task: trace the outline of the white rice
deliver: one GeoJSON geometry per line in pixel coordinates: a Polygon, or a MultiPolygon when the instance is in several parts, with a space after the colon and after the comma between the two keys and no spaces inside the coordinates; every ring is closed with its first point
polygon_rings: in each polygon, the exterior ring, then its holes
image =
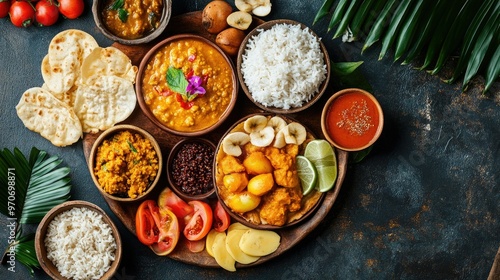
{"type": "Polygon", "coordinates": [[[116,243],[112,233],[112,229],[103,219],[102,215],[89,209],[82,207],[76,207],[59,214],[51,221],[47,229],[45,244],[48,259],[52,261],[62,276],[72,279],[98,279],[108,270],[115,259],[116,243]]]}
{"type": "Polygon", "coordinates": [[[251,93],[254,100],[267,107],[273,107],[287,109],[299,107],[313,97],[319,91],[319,87],[326,77],[327,73],[324,55],[321,50],[319,41],[308,28],[302,29],[300,25],[288,24],[277,24],[267,31],[259,30],[259,34],[249,39],[242,57],[241,69],[245,84],[251,93]]]}

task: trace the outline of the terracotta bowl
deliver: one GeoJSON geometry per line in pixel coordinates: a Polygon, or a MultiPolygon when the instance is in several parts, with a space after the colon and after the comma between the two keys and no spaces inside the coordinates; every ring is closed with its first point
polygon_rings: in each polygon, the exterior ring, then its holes
{"type": "Polygon", "coordinates": [[[322,131],[327,141],[337,148],[346,151],[359,151],[368,148],[378,139],[382,132],[384,123],[384,117],[382,109],[376,98],[370,93],[364,90],[356,88],[348,88],[335,93],[326,102],[322,111],[321,122],[322,131]],[[352,99],[348,100],[347,98],[354,98],[355,95],[365,98],[363,102],[358,99],[352,99]],[[343,99],[347,107],[340,107],[343,99]],[[349,138],[339,136],[349,134],[349,138]],[[336,131],[331,130],[336,129],[336,131]]]}
{"type": "Polygon", "coordinates": [[[89,155],[88,164],[89,171],[91,175],[93,181],[95,185],[99,191],[104,197],[120,202],[133,202],[143,200],[148,194],[152,192],[154,188],[158,185],[163,168],[163,162],[161,149],[157,141],[150,133],[143,129],[132,125],[123,124],[121,125],[117,125],[111,128],[106,130],[97,138],[92,147],[89,155]],[[94,169],[96,165],[96,159],[98,148],[102,144],[104,140],[110,139],[112,136],[121,131],[129,131],[140,134],[143,138],[148,139],[151,143],[155,151],[158,158],[158,171],[156,177],[153,182],[151,182],[149,186],[144,193],[136,198],[122,197],[110,194],[106,192],[101,188],[97,178],[95,174],[94,169]]]}
{"type": "Polygon", "coordinates": [[[242,88],[248,98],[258,107],[266,111],[281,114],[285,114],[296,113],[305,110],[310,107],[316,102],[317,102],[326,90],[329,82],[331,69],[329,55],[325,46],[317,35],[310,28],[309,30],[319,41],[321,50],[323,54],[327,72],[325,79],[318,88],[318,92],[308,101],[301,106],[288,109],[279,108],[270,106],[266,106],[258,102],[253,98],[252,93],[245,82],[241,68],[243,61],[243,56],[246,52],[248,42],[252,37],[256,36],[262,32],[270,29],[274,26],[279,24],[300,25],[302,29],[309,28],[305,25],[296,21],[285,19],[279,19],[266,22],[258,26],[251,31],[250,31],[241,44],[239,50],[237,57],[237,71],[239,80],[242,88]]]}
{"type": "MultiPolygon", "coordinates": [[[[180,136],[188,137],[191,136],[200,136],[208,133],[219,127],[228,117],[234,108],[237,98],[239,88],[238,81],[234,70],[234,66],[231,60],[216,44],[209,40],[200,36],[191,34],[179,34],[168,38],[158,43],[145,55],[140,64],[135,84],[138,103],[143,113],[158,127],[167,132],[180,136]],[[231,76],[233,87],[231,91],[231,95],[230,100],[225,110],[215,123],[207,127],[197,130],[178,130],[166,125],[156,117],[146,103],[143,90],[143,78],[145,70],[150,60],[164,47],[173,42],[181,42],[188,39],[197,40],[210,46],[221,55],[223,59],[228,65],[231,70],[231,76]]],[[[166,76],[166,70],[165,73],[161,73],[162,78],[166,76]]],[[[176,101],[175,104],[170,106],[179,106],[176,101]]],[[[196,120],[202,122],[202,119],[196,120]]],[[[205,97],[196,97],[199,98],[207,98],[205,97]]],[[[176,92],[170,92],[174,94],[176,92]]]]}
{"type": "Polygon", "coordinates": [[[35,236],[35,247],[37,258],[42,268],[48,275],[54,279],[68,279],[61,276],[61,275],[57,268],[47,256],[47,249],[44,243],[45,237],[47,233],[48,226],[55,217],[61,213],[76,207],[81,208],[86,208],[96,212],[103,217],[103,221],[111,227],[113,236],[115,240],[116,244],[115,259],[112,263],[108,271],[106,271],[100,279],[111,279],[116,272],[121,262],[122,252],[122,245],[120,235],[118,230],[108,215],[98,206],[89,202],[76,200],[78,201],[67,201],[53,208],[44,216],[37,229],[35,236]]]}
{"type": "MultiPolygon", "coordinates": [[[[226,155],[222,147],[224,139],[227,135],[233,132],[244,132],[243,123],[247,118],[257,115],[263,115],[269,118],[273,116],[278,116],[284,119],[288,123],[299,121],[285,115],[270,113],[258,113],[256,114],[251,114],[237,121],[221,138],[219,142],[215,153],[214,168],[214,183],[217,196],[223,207],[230,215],[233,221],[239,222],[249,227],[258,229],[275,230],[292,227],[297,225],[303,222],[313,215],[321,204],[325,194],[318,191],[314,190],[304,198],[302,198],[302,203],[304,203],[306,198],[309,206],[300,216],[280,226],[253,222],[252,220],[244,216],[249,214],[248,213],[242,214],[236,212],[231,209],[226,202],[226,198],[232,196],[223,189],[225,187],[223,182],[224,174],[220,162],[226,155]]],[[[312,132],[306,127],[307,137],[304,143],[299,146],[299,154],[303,154],[304,149],[308,142],[316,138],[312,132]]],[[[246,153],[242,153],[242,155],[236,157],[242,164],[246,153]]],[[[248,175],[249,181],[253,175],[248,175]]],[[[246,191],[246,188],[242,191],[242,192],[246,191]]]]}
{"type": "Polygon", "coordinates": [[[156,29],[146,34],[142,37],[134,39],[129,39],[120,37],[112,33],[107,27],[104,22],[103,17],[103,10],[107,8],[105,3],[109,3],[109,0],[93,0],[92,11],[95,23],[98,29],[109,39],[122,44],[131,45],[135,45],[142,44],[150,42],[158,37],[162,34],[169,22],[171,16],[171,12],[172,8],[171,0],[163,0],[163,8],[159,25],[156,29]]]}
{"type": "MultiPolygon", "coordinates": [[[[212,152],[215,152],[216,147],[214,143],[206,139],[202,138],[185,138],[174,145],[174,146],[170,152],[167,162],[167,177],[170,185],[173,191],[181,198],[185,201],[198,200],[203,200],[213,196],[215,192],[215,188],[211,188],[210,190],[203,194],[195,195],[189,194],[182,190],[181,186],[177,184],[173,174],[173,164],[176,157],[179,152],[186,144],[197,143],[204,144],[208,146],[212,149],[212,152]]],[[[208,162],[213,163],[213,158],[210,158],[208,162]]],[[[211,179],[209,183],[213,183],[213,179],[211,179]]],[[[212,165],[209,166],[212,168],[212,165]]]]}

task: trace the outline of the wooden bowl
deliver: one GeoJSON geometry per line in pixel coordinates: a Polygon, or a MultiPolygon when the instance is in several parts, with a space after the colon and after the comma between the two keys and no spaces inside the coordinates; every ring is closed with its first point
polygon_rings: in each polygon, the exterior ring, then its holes
{"type": "MultiPolygon", "coordinates": [[[[261,24],[248,33],[248,34],[243,41],[240,46],[237,57],[237,74],[242,88],[248,98],[257,106],[266,111],[281,114],[285,114],[296,113],[305,110],[310,107],[316,102],[317,102],[326,90],[329,82],[331,69],[329,55],[325,46],[317,35],[310,28],[309,31],[319,42],[321,51],[324,57],[324,63],[326,66],[326,77],[320,85],[317,92],[309,101],[305,102],[302,106],[286,109],[270,106],[266,106],[256,101],[246,83],[241,69],[243,61],[243,57],[247,51],[247,46],[248,42],[252,37],[256,36],[262,32],[264,32],[279,24],[296,25],[300,25],[302,29],[309,28],[305,25],[296,21],[285,19],[279,19],[266,22],[261,24]]],[[[296,62],[300,64],[300,61],[296,62]]]]}
{"type": "Polygon", "coordinates": [[[92,146],[89,156],[88,162],[88,166],[93,182],[101,194],[106,197],[119,202],[133,202],[143,200],[157,186],[160,179],[163,168],[163,162],[161,149],[157,141],[150,133],[143,129],[133,125],[121,124],[122,125],[117,125],[104,131],[95,141],[92,146]],[[144,138],[150,141],[155,151],[158,158],[158,169],[156,177],[153,182],[152,181],[144,193],[136,198],[122,197],[110,194],[105,191],[101,188],[94,171],[96,164],[96,158],[98,149],[104,141],[121,131],[129,131],[140,134],[144,138]]]}
{"type": "MultiPolygon", "coordinates": [[[[141,61],[136,79],[136,92],[139,105],[143,113],[156,125],[164,131],[180,136],[188,137],[204,135],[216,129],[228,118],[234,107],[236,102],[239,88],[238,82],[231,59],[213,42],[205,38],[198,35],[188,34],[179,34],[168,38],[155,45],[145,56],[141,61]],[[145,100],[145,94],[143,88],[143,81],[144,73],[149,63],[160,50],[174,42],[182,42],[185,40],[194,40],[203,44],[204,49],[212,48],[216,52],[220,54],[231,71],[230,76],[233,85],[230,98],[222,113],[213,124],[196,129],[187,129],[183,130],[168,126],[163,122],[158,119],[149,107],[145,100]]],[[[199,114],[194,121],[200,123],[208,120],[204,114],[199,114]]],[[[165,107],[176,106],[174,109],[180,108],[179,102],[174,100],[170,105],[166,104],[165,107]]],[[[165,73],[159,73],[162,80],[166,75],[166,70],[169,65],[165,65],[165,73]]],[[[150,95],[157,94],[162,95],[155,90],[151,90],[150,95]]],[[[167,95],[175,98],[175,92],[171,91],[167,95]]],[[[194,103],[199,98],[210,98],[205,96],[194,98],[194,103]]],[[[179,116],[183,121],[187,117],[179,116]]],[[[165,83],[165,81],[161,81],[157,83],[165,83]]],[[[148,84],[144,86],[150,87],[148,84]]]]}
{"type": "Polygon", "coordinates": [[[140,38],[132,39],[123,38],[116,35],[109,30],[104,22],[103,17],[103,10],[107,8],[105,3],[109,3],[109,0],[94,0],[92,7],[93,18],[98,29],[108,38],[119,43],[129,45],[133,45],[144,44],[150,42],[155,39],[162,34],[169,22],[171,16],[171,12],[172,8],[171,0],[159,0],[163,2],[163,8],[159,25],[157,28],[141,37],[140,38]]]}
{"type": "Polygon", "coordinates": [[[332,95],[325,104],[322,112],[321,121],[322,131],[327,141],[337,148],[346,151],[359,151],[368,148],[378,139],[382,132],[384,123],[384,118],[382,109],[379,103],[375,97],[367,91],[356,88],[349,88],[340,91],[332,95]]]}
{"type": "MultiPolygon", "coordinates": [[[[278,116],[284,119],[288,123],[299,121],[287,116],[271,113],[258,113],[254,114],[251,114],[237,121],[221,138],[219,142],[215,153],[214,168],[214,183],[217,196],[223,207],[230,215],[233,220],[241,223],[249,227],[257,229],[274,230],[278,230],[295,226],[300,224],[305,221],[315,213],[317,208],[320,206],[325,195],[325,193],[321,193],[314,189],[306,198],[309,206],[306,212],[281,226],[273,225],[271,224],[255,223],[248,219],[243,215],[234,211],[226,204],[225,197],[228,197],[232,194],[223,194],[225,186],[223,184],[223,180],[224,174],[219,166],[219,162],[225,155],[222,146],[225,137],[232,132],[244,131],[243,126],[244,121],[250,117],[257,115],[263,115],[269,118],[273,116],[278,116]]],[[[299,154],[303,154],[306,144],[310,141],[316,138],[312,132],[306,127],[307,137],[305,142],[299,146],[299,154]]],[[[240,156],[236,158],[243,164],[244,153],[240,156]]],[[[303,197],[302,202],[303,204],[305,202],[303,197]]],[[[249,175],[249,181],[251,176],[249,175]]]]}
{"type": "MultiPolygon", "coordinates": [[[[215,187],[205,193],[197,195],[192,195],[187,193],[183,191],[181,186],[177,185],[172,172],[174,159],[183,146],[190,143],[199,143],[208,145],[214,153],[216,148],[214,143],[206,139],[202,138],[185,138],[174,145],[174,146],[170,152],[167,162],[167,177],[170,185],[173,191],[181,198],[185,201],[198,200],[204,200],[214,195],[215,191],[215,187]]],[[[213,158],[208,159],[212,164],[213,158]]],[[[211,179],[210,183],[213,183],[213,179],[211,179]]]]}
{"type": "Polygon", "coordinates": [[[108,215],[100,208],[96,205],[89,202],[76,200],[78,201],[67,201],[51,209],[44,217],[38,226],[35,236],[35,247],[37,258],[42,268],[48,275],[54,279],[69,279],[62,276],[52,261],[47,258],[47,249],[44,242],[47,232],[48,226],[55,217],[61,213],[76,207],[79,208],[86,208],[95,212],[101,215],[105,223],[109,225],[112,231],[112,234],[116,243],[115,259],[111,264],[110,268],[104,273],[100,279],[111,279],[116,272],[121,262],[122,252],[122,247],[120,235],[118,230],[108,215]]]}

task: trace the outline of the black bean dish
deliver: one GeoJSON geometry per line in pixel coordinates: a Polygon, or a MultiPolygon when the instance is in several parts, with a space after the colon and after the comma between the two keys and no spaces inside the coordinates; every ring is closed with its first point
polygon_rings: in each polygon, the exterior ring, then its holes
{"type": "Polygon", "coordinates": [[[188,195],[199,195],[204,194],[214,189],[212,173],[212,168],[214,153],[214,149],[205,143],[193,142],[183,144],[175,155],[172,162],[171,170],[173,181],[179,188],[183,192],[188,195]]]}

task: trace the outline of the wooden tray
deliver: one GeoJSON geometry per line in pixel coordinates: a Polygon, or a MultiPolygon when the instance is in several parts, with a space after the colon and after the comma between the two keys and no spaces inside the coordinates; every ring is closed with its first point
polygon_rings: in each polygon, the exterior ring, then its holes
{"type": "MultiPolygon", "coordinates": [[[[281,235],[281,246],[272,254],[261,258],[257,261],[248,265],[237,264],[237,267],[246,267],[261,264],[284,253],[305,238],[326,216],[332,207],[337,197],[346,173],[348,153],[344,151],[336,150],[338,169],[338,177],[334,188],[326,194],[320,206],[309,219],[293,227],[276,231],[281,235]]],[[[134,65],[139,65],[142,58],[151,47],[157,42],[172,35],[184,33],[197,34],[214,41],[215,35],[207,33],[201,24],[201,10],[177,16],[171,19],[168,27],[159,39],[150,44],[137,46],[127,46],[116,43],[112,44],[130,57],[134,65]]],[[[184,138],[165,132],[152,123],[141,111],[138,105],[132,115],[124,123],[136,125],[141,127],[151,133],[157,140],[162,148],[162,153],[165,161],[169,152],[175,144],[184,138]]],[[[254,113],[263,112],[246,97],[240,89],[236,106],[226,122],[213,132],[203,137],[218,143],[223,134],[237,121],[247,115],[254,113]]],[[[199,253],[192,253],[182,241],[185,240],[182,236],[175,250],[168,257],[179,261],[204,267],[219,267],[214,258],[208,255],[206,251],[199,253]]],[[[315,105],[301,113],[289,115],[305,125],[319,138],[323,138],[320,121],[322,108],[330,94],[325,94],[315,105]]],[[[139,203],[120,203],[104,198],[113,212],[129,231],[135,234],[135,214],[139,203]]],[[[83,150],[87,161],[92,145],[99,134],[85,134],[83,141],[83,150]]],[[[156,200],[162,189],[169,185],[164,171],[158,187],[150,194],[148,198],[156,200]]],[[[254,27],[263,21],[256,19],[252,25],[254,27]]]]}

